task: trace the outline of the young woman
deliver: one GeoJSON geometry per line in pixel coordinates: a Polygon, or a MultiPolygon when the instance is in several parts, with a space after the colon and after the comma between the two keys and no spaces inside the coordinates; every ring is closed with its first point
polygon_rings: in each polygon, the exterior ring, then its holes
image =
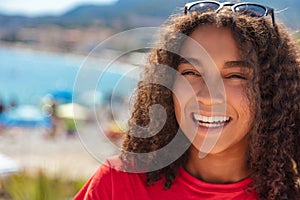
{"type": "Polygon", "coordinates": [[[107,160],[76,196],[74,200],[87,199],[199,199],[299,199],[300,143],[300,66],[297,48],[285,29],[275,20],[273,10],[262,5],[246,3],[231,4],[227,3],[223,4],[212,1],[203,1],[186,4],[185,14],[172,17],[164,27],[164,31],[160,40],[150,54],[142,82],[140,81],[127,136],[123,144],[123,153],[117,158],[107,160]],[[160,109],[154,109],[158,104],[160,109]],[[163,107],[164,112],[158,111],[163,107]]]}

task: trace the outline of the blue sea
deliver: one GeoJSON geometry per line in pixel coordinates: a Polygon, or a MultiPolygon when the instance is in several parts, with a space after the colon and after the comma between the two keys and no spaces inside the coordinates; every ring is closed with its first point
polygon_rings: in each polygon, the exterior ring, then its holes
{"type": "Polygon", "coordinates": [[[0,48],[0,98],[7,104],[11,101],[15,101],[19,104],[24,104],[39,105],[42,99],[48,94],[57,91],[72,91],[74,100],[81,101],[85,101],[97,96],[96,101],[100,101],[108,97],[112,94],[115,96],[120,96],[131,95],[138,80],[138,74],[140,70],[133,66],[119,62],[106,61],[94,58],[89,58],[82,56],[68,55],[70,54],[49,53],[29,50],[8,48],[0,48]]]}

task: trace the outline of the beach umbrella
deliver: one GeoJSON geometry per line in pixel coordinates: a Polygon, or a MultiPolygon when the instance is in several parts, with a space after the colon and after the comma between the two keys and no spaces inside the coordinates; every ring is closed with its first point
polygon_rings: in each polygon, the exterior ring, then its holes
{"type": "Polygon", "coordinates": [[[60,104],[71,103],[72,101],[72,91],[64,90],[55,90],[50,93],[51,98],[56,101],[56,102],[60,104]]]}
{"type": "Polygon", "coordinates": [[[51,126],[51,120],[43,111],[36,107],[32,105],[22,105],[7,111],[0,116],[0,124],[4,125],[5,126],[10,126],[29,127],[47,127],[51,126]]]}
{"type": "Polygon", "coordinates": [[[88,110],[87,108],[76,103],[70,103],[66,104],[62,104],[57,107],[57,116],[61,118],[73,119],[80,120],[84,120],[88,118],[88,110]]]}

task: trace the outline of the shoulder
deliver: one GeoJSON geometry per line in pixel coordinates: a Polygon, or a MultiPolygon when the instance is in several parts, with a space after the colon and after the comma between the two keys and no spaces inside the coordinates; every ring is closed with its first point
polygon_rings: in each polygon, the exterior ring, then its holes
{"type": "Polygon", "coordinates": [[[127,167],[125,170],[123,162],[121,160],[118,156],[116,156],[108,159],[102,164],[100,166],[94,174],[91,181],[98,185],[103,183],[103,184],[107,185],[107,183],[109,183],[113,185],[119,183],[121,180],[126,179],[126,180],[130,179],[139,178],[139,177],[145,175],[143,174],[135,173],[131,173],[128,169],[127,167]]]}
{"type": "Polygon", "coordinates": [[[125,168],[123,163],[119,157],[113,157],[108,159],[98,168],[93,177],[94,180],[100,183],[105,181],[105,183],[109,182],[113,185],[115,185],[121,182],[122,181],[126,181],[134,179],[139,179],[144,177],[146,175],[143,173],[133,173],[132,170],[128,170],[128,168],[129,167],[125,168]]]}
{"type": "Polygon", "coordinates": [[[72,200],[77,200],[90,199],[88,200],[97,199],[110,199],[111,189],[109,186],[111,181],[110,178],[111,174],[110,176],[111,171],[109,166],[105,163],[103,163],[97,170],[94,174],[85,184],[72,200]]]}
{"type": "Polygon", "coordinates": [[[94,174],[79,192],[75,197],[74,200],[89,199],[104,199],[111,199],[111,197],[116,195],[115,193],[117,190],[120,195],[123,192],[128,193],[133,188],[132,185],[140,184],[140,186],[144,185],[144,180],[145,174],[130,173],[122,169],[122,163],[119,157],[115,157],[108,159],[102,164],[100,166],[94,174]]]}

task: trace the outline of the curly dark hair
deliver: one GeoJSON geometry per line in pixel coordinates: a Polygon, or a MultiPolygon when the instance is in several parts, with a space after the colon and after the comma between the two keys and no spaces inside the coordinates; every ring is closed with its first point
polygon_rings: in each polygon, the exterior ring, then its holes
{"type": "MultiPolygon", "coordinates": [[[[186,150],[171,163],[158,170],[147,172],[147,183],[151,184],[160,179],[164,179],[166,189],[170,187],[177,174],[178,168],[184,166],[187,161],[190,143],[181,131],[175,117],[174,108],[171,89],[174,81],[174,73],[170,73],[164,66],[168,66],[176,70],[180,57],[178,53],[184,40],[179,34],[190,35],[198,26],[207,25],[212,25],[220,27],[226,27],[231,30],[236,41],[242,57],[251,63],[254,75],[249,85],[246,89],[251,102],[251,107],[254,117],[254,122],[251,129],[249,146],[248,163],[252,173],[253,185],[260,199],[299,199],[300,145],[300,69],[299,52],[296,44],[285,28],[278,23],[274,26],[267,17],[261,18],[254,18],[249,16],[241,15],[226,10],[222,12],[193,13],[186,15],[174,15],[163,26],[162,36],[150,53],[147,65],[141,81],[139,82],[132,114],[129,124],[129,131],[123,143],[123,151],[121,158],[126,161],[134,162],[137,168],[141,168],[157,164],[155,154],[139,160],[138,154],[130,154],[153,152],[166,146],[178,134],[182,134],[182,148],[186,150]],[[168,120],[161,122],[159,117],[150,119],[151,107],[157,104],[164,106],[168,120]],[[153,135],[154,127],[162,127],[158,133],[153,135]],[[151,120],[152,126],[148,126],[151,120]]],[[[172,153],[164,152],[163,156],[170,157],[172,153]]]]}

